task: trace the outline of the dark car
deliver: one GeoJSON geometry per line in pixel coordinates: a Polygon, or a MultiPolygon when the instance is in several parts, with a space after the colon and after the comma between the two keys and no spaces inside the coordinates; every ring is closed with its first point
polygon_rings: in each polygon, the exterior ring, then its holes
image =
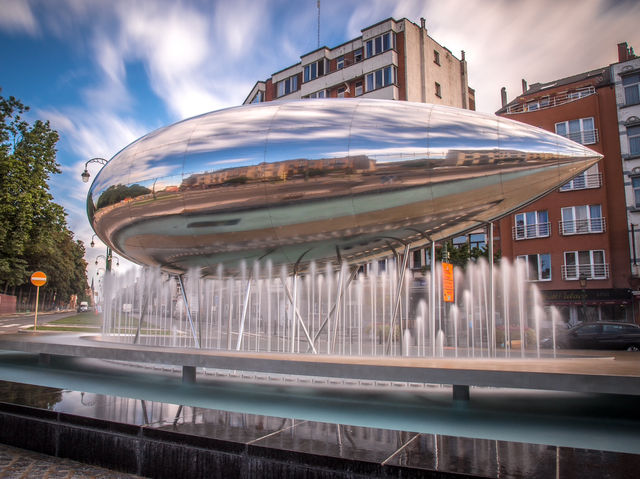
{"type": "MultiPolygon", "coordinates": [[[[557,335],[556,340],[556,345],[561,348],[619,350],[640,351],[640,326],[631,323],[611,322],[585,322],[557,335]]],[[[550,345],[551,339],[546,337],[542,342],[550,345]]]]}

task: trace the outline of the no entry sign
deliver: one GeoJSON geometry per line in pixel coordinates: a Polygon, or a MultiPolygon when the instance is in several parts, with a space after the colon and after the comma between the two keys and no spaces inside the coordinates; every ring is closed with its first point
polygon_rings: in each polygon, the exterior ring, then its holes
{"type": "Polygon", "coordinates": [[[45,285],[47,281],[47,277],[45,273],[40,271],[37,271],[32,274],[30,279],[32,284],[35,286],[39,287],[45,285]]]}

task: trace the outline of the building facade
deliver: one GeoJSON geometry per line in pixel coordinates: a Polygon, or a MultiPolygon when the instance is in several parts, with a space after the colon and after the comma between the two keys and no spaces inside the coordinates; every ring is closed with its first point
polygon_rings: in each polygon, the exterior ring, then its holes
{"type": "Polygon", "coordinates": [[[599,163],[557,190],[500,221],[500,245],[502,256],[514,261],[520,260],[526,264],[527,281],[536,283],[547,306],[556,306],[564,322],[572,323],[585,320],[611,320],[632,321],[634,317],[629,247],[615,89],[610,67],[599,69],[546,83],[537,83],[527,87],[523,79],[523,93],[507,105],[503,94],[503,106],[496,114],[549,130],[583,144],[604,155],[599,163]]]}
{"type": "Polygon", "coordinates": [[[266,80],[257,82],[245,100],[243,104],[284,99],[319,98],[350,98],[362,96],[372,98],[400,100],[440,104],[475,110],[474,90],[468,87],[468,77],[464,51],[459,59],[428,35],[423,18],[419,26],[406,19],[397,20],[390,18],[361,30],[362,35],[333,48],[323,47],[301,56],[301,61],[275,73],[266,80]]]}
{"type": "Polygon", "coordinates": [[[633,282],[634,297],[640,293],[640,59],[626,43],[620,43],[618,47],[618,62],[611,66],[612,80],[615,86],[615,90],[617,110],[617,121],[622,161],[622,167],[624,171],[624,186],[626,201],[626,207],[629,231],[631,271],[633,282]]]}

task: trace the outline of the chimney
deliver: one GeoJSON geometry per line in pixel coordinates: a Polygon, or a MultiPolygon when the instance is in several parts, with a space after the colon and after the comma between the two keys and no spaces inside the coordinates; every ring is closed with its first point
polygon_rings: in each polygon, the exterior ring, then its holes
{"type": "Polygon", "coordinates": [[[526,93],[527,89],[527,83],[525,79],[522,79],[522,92],[523,94],[526,93]]]}
{"type": "Polygon", "coordinates": [[[618,50],[618,62],[624,62],[636,58],[633,48],[628,46],[627,42],[617,44],[618,50]]]}
{"type": "Polygon", "coordinates": [[[465,61],[465,51],[463,50],[461,50],[461,60],[464,61],[465,61]]]}
{"type": "Polygon", "coordinates": [[[502,87],[501,90],[501,103],[502,107],[505,107],[507,104],[507,94],[506,87],[502,87]]]}
{"type": "Polygon", "coordinates": [[[426,26],[426,22],[425,18],[421,17],[420,20],[421,24],[421,28],[424,30],[426,26]]]}

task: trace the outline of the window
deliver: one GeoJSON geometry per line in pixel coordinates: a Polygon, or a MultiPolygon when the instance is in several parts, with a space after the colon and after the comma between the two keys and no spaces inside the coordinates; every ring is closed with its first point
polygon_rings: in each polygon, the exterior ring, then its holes
{"type": "Polygon", "coordinates": [[[277,83],[277,96],[280,97],[289,94],[298,90],[298,79],[297,74],[277,83]]]}
{"type": "Polygon", "coordinates": [[[395,71],[395,66],[388,66],[384,68],[371,73],[367,74],[365,78],[366,82],[366,91],[369,92],[379,88],[382,88],[395,83],[396,72],[395,71]]]}
{"type": "Polygon", "coordinates": [[[544,211],[534,211],[516,214],[515,217],[514,238],[517,240],[546,237],[550,236],[550,225],[548,219],[548,213],[545,209],[544,211]]]}
{"type": "Polygon", "coordinates": [[[412,252],[412,267],[415,268],[419,268],[423,266],[422,256],[423,250],[421,249],[417,249],[412,252]]]}
{"type": "Polygon", "coordinates": [[[345,98],[346,87],[342,86],[343,87],[339,87],[337,91],[337,97],[340,98],[345,98]]]}
{"type": "Polygon", "coordinates": [[[587,250],[583,251],[570,251],[564,253],[565,263],[563,266],[563,278],[569,280],[578,280],[580,276],[584,276],[588,279],[604,279],[608,277],[608,266],[605,262],[604,250],[587,250]]]}
{"type": "Polygon", "coordinates": [[[635,201],[635,206],[636,208],[640,208],[640,177],[633,177],[631,178],[635,201]]]}
{"type": "Polygon", "coordinates": [[[363,50],[364,49],[360,48],[354,51],[354,63],[357,63],[362,61],[363,59],[363,50]]]}
{"type": "Polygon", "coordinates": [[[600,233],[604,231],[604,219],[601,214],[601,205],[584,205],[582,206],[575,206],[562,208],[562,220],[560,224],[561,234],[566,235],[594,233],[600,233]]]}
{"type": "Polygon", "coordinates": [[[326,98],[326,90],[321,90],[310,94],[309,97],[310,98],[326,98]]]}
{"type": "Polygon", "coordinates": [[[336,62],[336,69],[339,70],[344,68],[344,56],[339,56],[336,62]]]}
{"type": "Polygon", "coordinates": [[[391,32],[388,32],[384,34],[369,40],[365,44],[365,48],[366,58],[370,58],[370,57],[391,49],[395,48],[395,33],[391,32]]]}
{"type": "Polygon", "coordinates": [[[591,117],[556,123],[555,126],[556,134],[563,136],[582,144],[593,144],[598,142],[598,133],[594,126],[594,121],[593,117],[591,117]]]}
{"type": "Polygon", "coordinates": [[[632,126],[627,126],[627,135],[629,142],[629,153],[633,156],[640,155],[640,125],[636,125],[632,126]]]}
{"type": "Polygon", "coordinates": [[[438,51],[436,50],[434,50],[434,63],[438,65],[440,65],[440,55],[438,51]]]}
{"type": "Polygon", "coordinates": [[[263,92],[259,90],[251,101],[251,103],[259,103],[264,101],[263,98],[263,92]]]}
{"type": "Polygon", "coordinates": [[[525,273],[525,278],[529,281],[551,281],[551,263],[550,254],[546,253],[544,254],[538,254],[522,255],[517,257],[518,261],[522,261],[526,264],[525,273]]]}
{"type": "Polygon", "coordinates": [[[326,59],[321,59],[317,61],[307,65],[304,68],[304,74],[303,81],[306,82],[313,80],[318,77],[323,75],[328,72],[327,61],[326,59]]]}
{"type": "Polygon", "coordinates": [[[623,76],[622,83],[624,88],[625,98],[625,105],[632,105],[640,103],[640,72],[637,73],[623,76]]]}
{"type": "Polygon", "coordinates": [[[601,176],[597,165],[594,165],[560,188],[560,191],[568,191],[584,189],[597,188],[601,187],[601,176]]]}
{"type": "Polygon", "coordinates": [[[361,81],[359,81],[355,83],[355,96],[359,96],[363,94],[363,82],[361,81]]]}
{"type": "Polygon", "coordinates": [[[437,97],[442,98],[441,87],[441,85],[437,82],[435,82],[435,93],[437,97]]]}

